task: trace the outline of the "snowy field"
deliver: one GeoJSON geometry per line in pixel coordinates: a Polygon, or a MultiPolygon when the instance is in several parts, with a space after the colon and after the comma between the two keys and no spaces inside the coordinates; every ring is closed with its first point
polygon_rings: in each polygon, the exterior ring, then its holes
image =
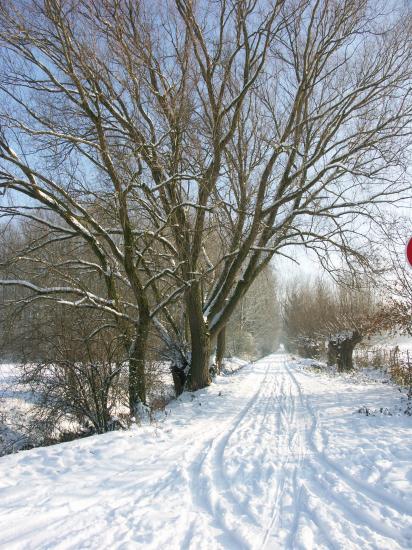
{"type": "Polygon", "coordinates": [[[341,377],[333,377],[309,371],[286,355],[274,354],[229,376],[221,377],[210,387],[171,404],[164,418],[156,424],[130,431],[112,433],[7,456],[0,459],[0,547],[7,549],[136,549],[298,549],[412,549],[412,418],[404,415],[365,416],[357,412],[361,406],[396,408],[401,396],[395,387],[379,382],[363,384],[341,377]]]}

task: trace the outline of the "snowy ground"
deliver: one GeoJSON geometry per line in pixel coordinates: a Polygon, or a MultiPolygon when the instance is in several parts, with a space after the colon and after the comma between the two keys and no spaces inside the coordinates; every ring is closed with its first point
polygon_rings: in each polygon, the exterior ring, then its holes
{"type": "Polygon", "coordinates": [[[86,548],[147,549],[330,549],[355,550],[412,548],[412,418],[404,416],[364,416],[355,412],[363,405],[392,407],[400,396],[395,387],[380,383],[361,385],[345,379],[328,377],[304,370],[286,355],[275,354],[218,381],[209,388],[185,397],[170,407],[169,414],[156,425],[125,432],[116,432],[0,458],[0,547],[10,549],[82,549],[86,548]]]}
{"type": "Polygon", "coordinates": [[[18,373],[16,364],[0,364],[0,457],[4,454],[18,450],[30,443],[28,435],[25,429],[33,403],[33,395],[17,381],[18,373]]]}

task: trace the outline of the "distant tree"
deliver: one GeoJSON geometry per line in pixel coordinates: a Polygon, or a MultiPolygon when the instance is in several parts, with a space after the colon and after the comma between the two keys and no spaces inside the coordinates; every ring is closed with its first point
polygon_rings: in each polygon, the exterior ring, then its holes
{"type": "Polygon", "coordinates": [[[259,275],[237,306],[227,326],[226,331],[227,350],[231,355],[246,356],[250,358],[261,357],[269,354],[277,349],[279,344],[280,322],[279,300],[275,276],[269,266],[259,275]]]}
{"type": "Polygon", "coordinates": [[[308,281],[296,282],[286,289],[283,305],[284,328],[287,345],[290,351],[294,351],[308,357],[318,357],[325,352],[325,344],[327,344],[327,359],[329,364],[337,364],[339,371],[351,370],[353,366],[353,350],[365,337],[375,330],[375,319],[377,308],[376,300],[372,289],[367,286],[338,286],[332,282],[328,284],[319,278],[312,282],[308,281]]]}
{"type": "Polygon", "coordinates": [[[337,312],[336,319],[333,325],[328,338],[328,360],[329,364],[336,363],[339,371],[348,371],[353,369],[353,352],[357,344],[361,343],[365,337],[371,334],[374,330],[374,318],[376,314],[377,306],[373,290],[372,291],[368,286],[351,288],[345,287],[340,289],[336,306],[337,312]]]}
{"type": "Polygon", "coordinates": [[[292,352],[297,352],[307,357],[318,357],[322,352],[322,348],[327,335],[336,324],[337,308],[334,294],[336,290],[331,283],[329,285],[320,277],[313,281],[307,280],[296,280],[286,285],[282,303],[282,311],[286,348],[292,352]]]}

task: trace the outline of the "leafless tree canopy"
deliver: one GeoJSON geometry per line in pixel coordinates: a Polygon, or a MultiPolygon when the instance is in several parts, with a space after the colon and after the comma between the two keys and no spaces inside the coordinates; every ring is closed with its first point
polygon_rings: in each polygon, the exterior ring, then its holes
{"type": "Polygon", "coordinates": [[[168,347],[179,350],[188,386],[194,389],[208,384],[210,348],[254,280],[275,255],[287,254],[290,246],[312,247],[326,267],[337,252],[355,269],[371,261],[370,239],[373,223],[385,223],[381,206],[410,195],[410,183],[404,178],[410,143],[411,101],[411,14],[395,4],[369,0],[249,0],[142,2],[127,0],[23,0],[0,2],[1,93],[0,132],[0,185],[3,193],[2,212],[7,221],[22,219],[34,227],[32,238],[8,261],[20,266],[27,278],[4,278],[1,284],[25,287],[24,301],[55,300],[70,307],[100,310],[117,328],[129,353],[130,403],[132,410],[145,400],[144,369],[148,335],[153,324],[168,347]],[[24,264],[29,261],[40,268],[30,274],[24,264]],[[45,285],[39,275],[44,270],[51,274],[45,285]]]}

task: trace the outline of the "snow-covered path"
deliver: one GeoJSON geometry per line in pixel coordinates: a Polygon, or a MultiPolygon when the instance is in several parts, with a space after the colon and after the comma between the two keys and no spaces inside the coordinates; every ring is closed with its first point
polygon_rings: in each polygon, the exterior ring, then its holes
{"type": "Polygon", "coordinates": [[[384,405],[396,399],[394,388],[382,385],[360,386],[336,379],[329,379],[299,371],[287,355],[275,354],[241,370],[233,376],[220,378],[209,388],[173,405],[166,421],[158,425],[128,432],[117,432],[51,447],[24,452],[0,459],[0,547],[10,549],[65,548],[232,549],[383,549],[412,548],[412,419],[402,417],[365,417],[354,412],[361,405],[384,405]]]}

